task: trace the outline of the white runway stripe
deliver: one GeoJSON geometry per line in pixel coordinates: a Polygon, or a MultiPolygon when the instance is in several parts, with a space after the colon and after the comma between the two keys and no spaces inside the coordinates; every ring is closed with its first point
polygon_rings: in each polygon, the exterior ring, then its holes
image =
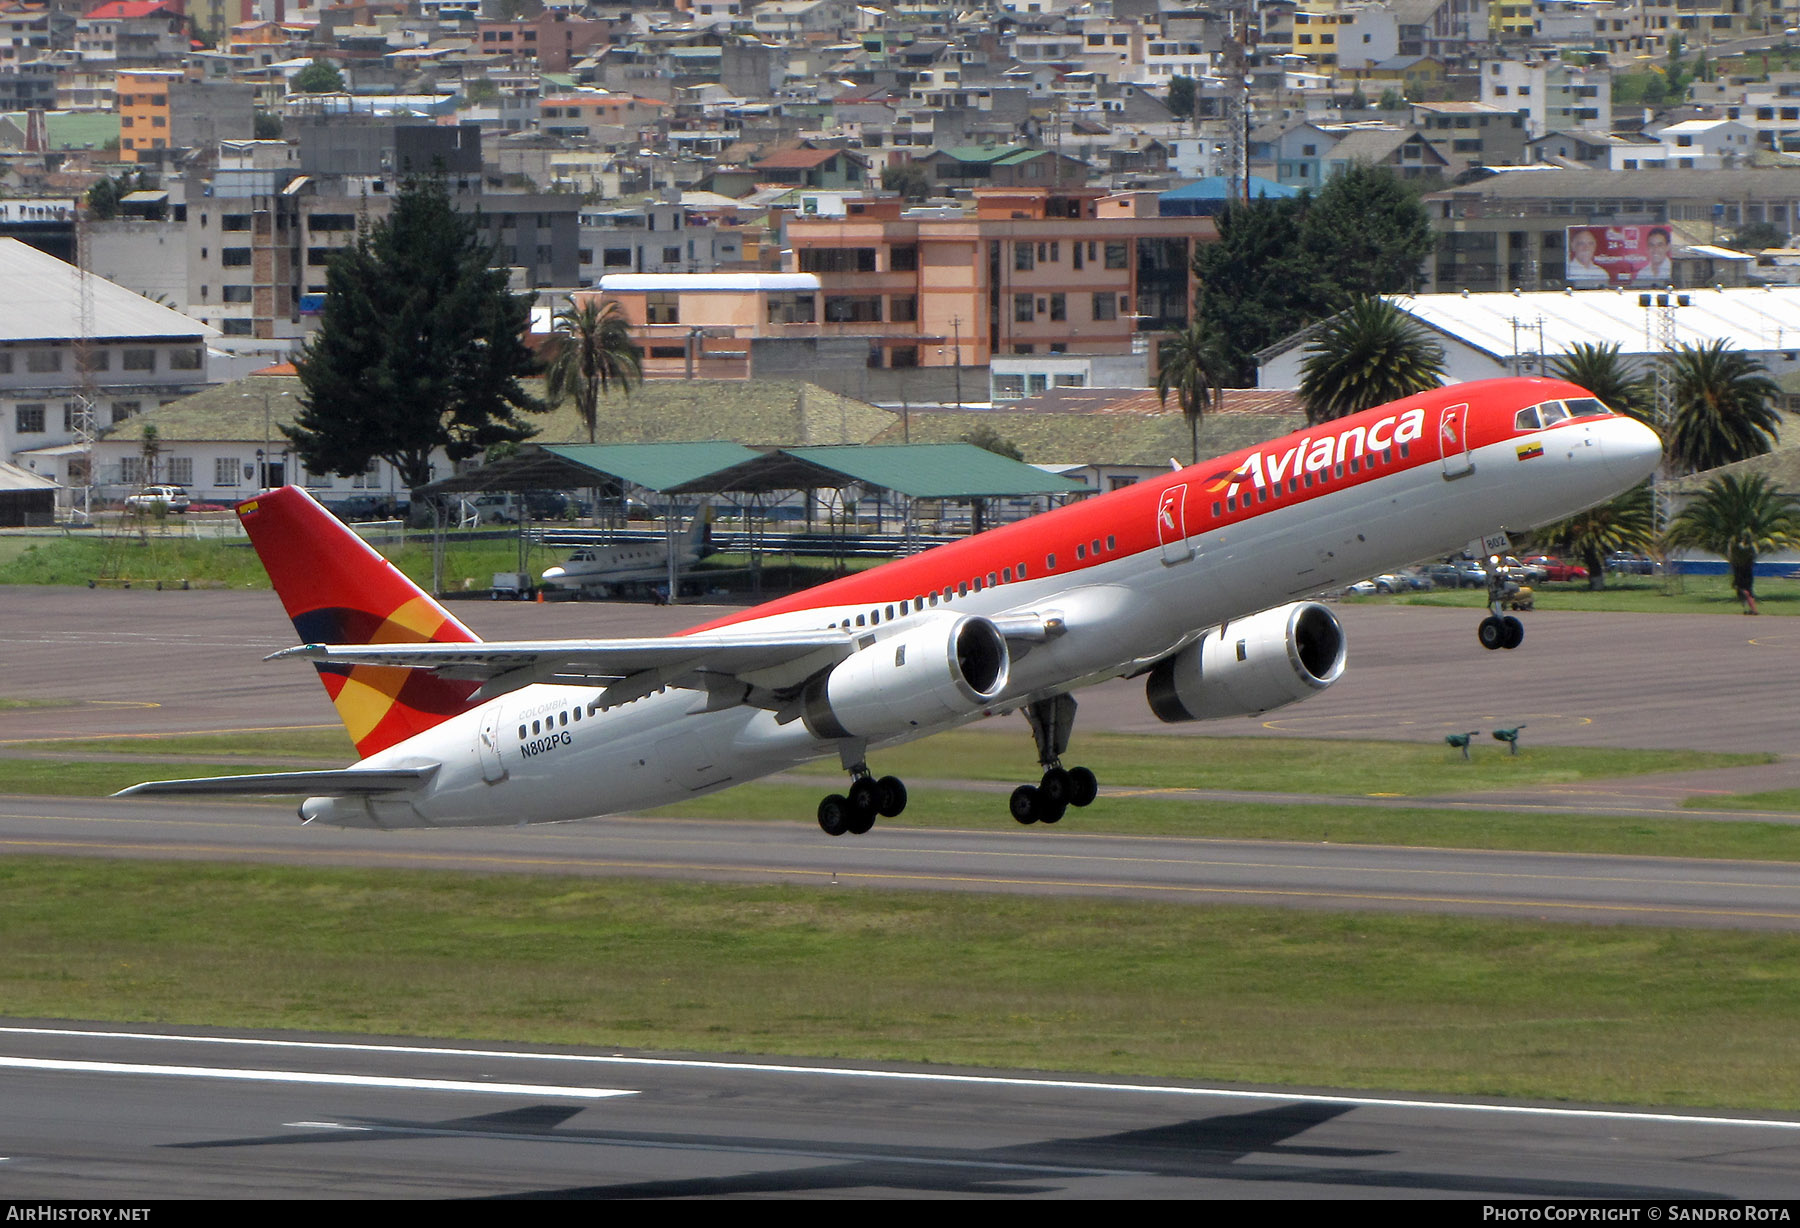
{"type": "Polygon", "coordinates": [[[637,1094],[631,1090],[511,1083],[499,1083],[258,1069],[44,1059],[0,1056],[0,1068],[91,1074],[117,1074],[162,1077],[200,1078],[307,1085],[342,1086],[412,1090],[468,1092],[593,1100],[637,1094]]]}

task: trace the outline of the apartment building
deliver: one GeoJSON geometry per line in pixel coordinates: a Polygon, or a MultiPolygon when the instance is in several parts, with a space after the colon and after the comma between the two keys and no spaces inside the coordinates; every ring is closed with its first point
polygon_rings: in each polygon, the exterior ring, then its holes
{"type": "MultiPolygon", "coordinates": [[[[1423,197],[1436,235],[1436,252],[1427,264],[1427,291],[1555,290],[1568,285],[1565,239],[1570,228],[1669,225],[1679,241],[1703,248],[1748,222],[1768,222],[1790,232],[1800,226],[1800,172],[1777,170],[1722,170],[1705,174],[1669,169],[1624,171],[1538,170],[1506,173],[1423,197]]],[[[1736,284],[1744,274],[1739,262],[1701,254],[1675,261],[1676,285],[1736,284]]]]}

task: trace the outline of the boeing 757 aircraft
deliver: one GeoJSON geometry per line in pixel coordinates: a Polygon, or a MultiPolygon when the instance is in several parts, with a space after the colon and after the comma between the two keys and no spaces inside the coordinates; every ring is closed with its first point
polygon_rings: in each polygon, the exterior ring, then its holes
{"type": "MultiPolygon", "coordinates": [[[[1093,772],[1064,765],[1080,688],[1109,678],[1143,676],[1151,709],[1169,722],[1254,715],[1322,692],[1346,667],[1346,638],[1334,613],[1306,596],[1504,531],[1527,531],[1605,500],[1646,478],[1662,456],[1657,434],[1568,382],[1522,377],[1442,387],[912,556],[663,638],[483,642],[296,487],[246,500],[237,510],[303,643],[273,655],[314,664],[363,758],[349,769],[138,784],[126,794],[300,794],[304,820],[380,828],[562,821],[657,806],[836,754],[850,783],[819,802],[817,820],[827,834],[862,833],[907,805],[904,783],[870,768],[881,749],[993,715],[1022,712],[1035,742],[1041,777],[1011,793],[1010,814],[1021,823],[1053,823],[1097,796],[1093,772]]],[[[1478,638],[1487,649],[1516,648],[1524,633],[1493,592],[1478,638]]]]}

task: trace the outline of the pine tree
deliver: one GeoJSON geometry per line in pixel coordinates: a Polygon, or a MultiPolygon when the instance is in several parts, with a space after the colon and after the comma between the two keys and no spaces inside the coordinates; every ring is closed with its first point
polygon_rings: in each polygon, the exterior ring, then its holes
{"type": "Polygon", "coordinates": [[[546,409],[519,381],[534,370],[535,360],[525,341],[531,298],[508,292],[505,272],[490,268],[492,249],[480,240],[474,217],[456,212],[438,179],[410,179],[396,196],[388,218],[369,227],[328,265],[326,302],[321,327],[295,364],[304,389],[296,422],[283,428],[309,471],[347,476],[362,472],[375,457],[391,462],[411,489],[430,482],[433,451],[442,449],[452,462],[470,458],[497,444],[527,439],[536,429],[518,415],[546,409]]]}

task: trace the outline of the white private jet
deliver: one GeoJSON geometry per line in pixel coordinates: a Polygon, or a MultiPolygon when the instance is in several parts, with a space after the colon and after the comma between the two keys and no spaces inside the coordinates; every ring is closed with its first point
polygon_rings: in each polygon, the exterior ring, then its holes
{"type": "MultiPolygon", "coordinates": [[[[483,642],[295,486],[245,501],[237,510],[303,642],[274,655],[314,663],[363,757],[345,770],[142,783],[125,794],[301,794],[304,820],[386,828],[560,821],[651,807],[837,754],[851,783],[818,804],[818,823],[828,834],[860,833],[906,806],[904,783],[869,769],[873,752],[992,715],[1023,712],[1034,736],[1042,777],[1013,791],[1009,811],[1020,823],[1055,822],[1097,796],[1093,772],[1063,766],[1075,712],[1074,690],[1112,677],[1145,676],[1149,706],[1166,722],[1257,714],[1319,693],[1345,669],[1346,637],[1331,610],[1303,597],[1504,531],[1529,529],[1573,514],[1641,482],[1662,457],[1657,434],[1567,382],[1523,377],[1443,387],[912,556],[664,638],[483,642]]],[[[1478,629],[1484,648],[1516,648],[1524,633],[1490,589],[1490,611],[1478,629]]]]}
{"type": "MultiPolygon", "coordinates": [[[[670,551],[667,541],[648,540],[577,548],[562,564],[548,568],[541,574],[545,587],[580,593],[605,591],[632,584],[667,584],[670,576],[670,551]]],[[[675,560],[677,568],[684,572],[708,553],[705,542],[707,520],[703,511],[694,516],[688,532],[680,538],[675,560]]]]}

